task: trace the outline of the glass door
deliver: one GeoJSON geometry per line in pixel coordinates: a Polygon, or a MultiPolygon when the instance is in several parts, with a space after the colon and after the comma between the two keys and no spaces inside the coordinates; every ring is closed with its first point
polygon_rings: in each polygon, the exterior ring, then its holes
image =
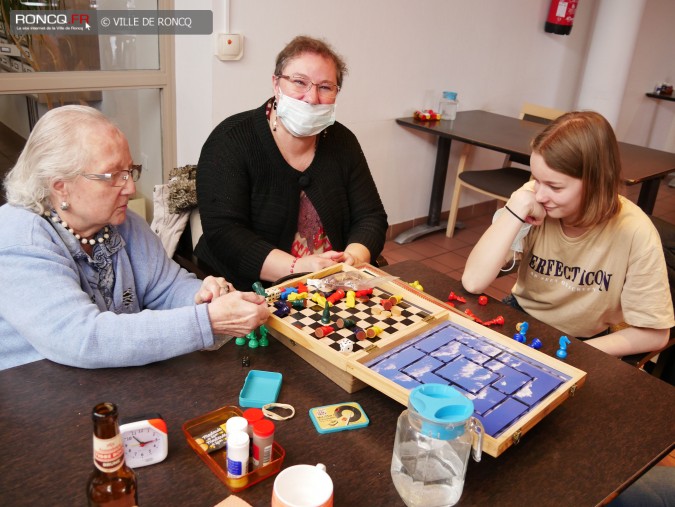
{"type": "MultiPolygon", "coordinates": [[[[83,19],[98,11],[125,11],[139,10],[150,11],[173,9],[173,0],[0,0],[2,15],[0,26],[0,130],[11,133],[10,139],[19,143],[28,136],[37,119],[49,109],[68,104],[84,104],[98,109],[116,122],[128,138],[134,161],[143,165],[143,175],[137,186],[137,197],[145,198],[146,216],[151,219],[152,191],[154,186],[162,183],[175,163],[175,100],[173,72],[173,36],[153,34],[71,34],[67,32],[25,34],[10,30],[11,11],[22,11],[26,20],[44,20],[47,12],[66,11],[70,17],[74,12],[83,19]]],[[[7,160],[0,155],[0,174],[9,169],[7,160]]]]}

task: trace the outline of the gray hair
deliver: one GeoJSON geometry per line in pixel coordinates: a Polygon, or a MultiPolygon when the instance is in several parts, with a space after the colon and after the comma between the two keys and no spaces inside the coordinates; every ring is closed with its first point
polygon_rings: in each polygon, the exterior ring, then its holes
{"type": "Polygon", "coordinates": [[[29,209],[40,214],[51,207],[50,198],[50,185],[57,180],[72,180],[80,174],[89,161],[89,149],[82,144],[85,131],[95,125],[108,125],[119,131],[115,124],[99,111],[91,107],[78,105],[67,105],[50,110],[36,123],[15,165],[6,176],[4,182],[7,202],[12,205],[29,209]]]}

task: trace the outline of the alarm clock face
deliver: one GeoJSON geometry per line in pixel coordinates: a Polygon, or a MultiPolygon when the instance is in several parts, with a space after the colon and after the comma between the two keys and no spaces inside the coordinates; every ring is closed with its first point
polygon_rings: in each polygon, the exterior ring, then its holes
{"type": "Polygon", "coordinates": [[[157,463],[165,459],[168,453],[168,439],[166,425],[165,421],[161,419],[146,419],[144,420],[124,424],[120,426],[120,432],[122,436],[125,454],[125,458],[126,464],[132,468],[140,467],[157,463]]]}

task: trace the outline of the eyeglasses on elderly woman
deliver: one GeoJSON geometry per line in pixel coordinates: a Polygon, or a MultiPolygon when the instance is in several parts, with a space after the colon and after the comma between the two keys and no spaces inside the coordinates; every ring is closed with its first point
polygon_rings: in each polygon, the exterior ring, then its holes
{"type": "Polygon", "coordinates": [[[336,84],[329,81],[325,81],[318,83],[313,83],[308,76],[301,74],[294,74],[290,76],[280,74],[275,77],[280,79],[284,79],[288,81],[292,90],[296,93],[306,93],[311,90],[312,86],[316,86],[318,95],[327,100],[335,98],[340,90],[340,87],[336,84]]]}
{"type": "Polygon", "coordinates": [[[130,178],[135,182],[139,180],[142,170],[142,165],[131,165],[129,170],[123,170],[112,173],[105,173],[101,174],[91,173],[81,173],[80,175],[88,179],[108,182],[113,187],[123,187],[130,178]]]}

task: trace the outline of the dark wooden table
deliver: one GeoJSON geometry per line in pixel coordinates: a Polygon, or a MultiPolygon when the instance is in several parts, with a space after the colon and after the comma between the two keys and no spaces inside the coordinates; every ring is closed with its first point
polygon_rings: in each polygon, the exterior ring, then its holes
{"type": "MultiPolygon", "coordinates": [[[[404,506],[392,484],[389,469],[397,419],[404,407],[370,387],[350,395],[274,339],[268,348],[253,350],[237,347],[232,341],[216,352],[199,352],[143,367],[91,370],[71,368],[44,360],[0,372],[0,504],[11,506],[58,505],[83,505],[86,481],[92,468],[91,409],[97,402],[108,400],[117,403],[123,416],[157,411],[168,421],[170,442],[168,458],[160,464],[138,469],[140,506],[210,507],[230,493],[189,447],[181,431],[181,423],[224,405],[236,405],[245,376],[251,368],[281,372],[284,378],[279,400],[296,408],[295,418],[276,423],[276,439],[287,450],[284,465],[324,462],[335,484],[335,506],[404,506]],[[307,413],[311,407],[352,400],[359,402],[372,420],[368,428],[323,435],[316,432],[307,413]],[[251,357],[250,368],[241,366],[241,355],[251,357]]],[[[481,463],[470,463],[461,505],[540,506],[583,506],[599,504],[634,480],[673,449],[675,388],[573,339],[567,362],[589,373],[585,385],[496,460],[485,454],[481,463]]],[[[385,268],[406,281],[420,280],[428,293],[444,299],[451,290],[464,294],[459,283],[416,262],[404,262],[385,268]]],[[[468,306],[481,318],[505,315],[504,333],[510,335],[524,315],[493,300],[485,307],[477,305],[475,296],[468,296],[468,306]]],[[[254,506],[269,505],[273,477],[236,494],[254,506]]],[[[541,337],[547,354],[555,354],[559,332],[529,318],[529,336],[541,337]]]]}
{"type": "MultiPolygon", "coordinates": [[[[458,112],[456,120],[452,121],[445,120],[425,122],[411,118],[399,118],[395,120],[401,126],[438,136],[437,150],[427,223],[401,233],[395,240],[400,243],[407,243],[425,234],[445,229],[440,218],[451,144],[453,140],[511,155],[514,161],[529,164],[530,142],[545,126],[541,124],[480,110],[458,112]]],[[[664,176],[675,169],[675,153],[662,151],[626,143],[619,143],[624,181],[627,185],[641,184],[637,203],[648,215],[653,212],[660,183],[664,176]]]]}

